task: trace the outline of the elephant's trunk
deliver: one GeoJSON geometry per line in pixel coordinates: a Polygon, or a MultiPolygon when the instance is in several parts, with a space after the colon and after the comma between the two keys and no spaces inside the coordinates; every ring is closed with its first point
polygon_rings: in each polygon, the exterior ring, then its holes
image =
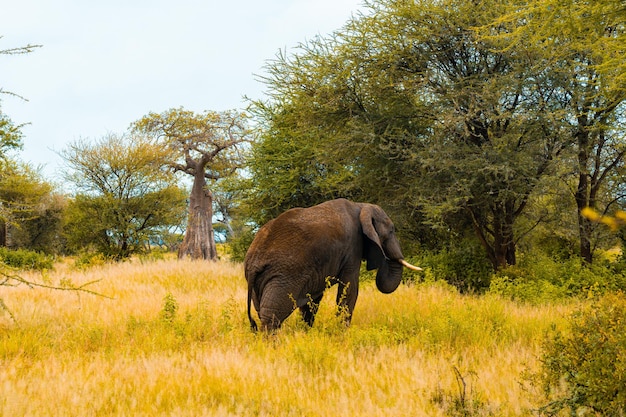
{"type": "Polygon", "coordinates": [[[401,282],[403,268],[399,262],[385,260],[379,268],[376,277],[376,284],[379,291],[386,294],[394,292],[401,282]]]}
{"type": "Polygon", "coordinates": [[[403,259],[400,259],[399,262],[401,264],[405,267],[416,271],[422,271],[423,269],[419,267],[413,265],[409,263],[403,259]]]}
{"type": "Polygon", "coordinates": [[[421,271],[422,269],[407,262],[402,259],[395,260],[385,260],[378,270],[376,278],[377,289],[383,293],[390,293],[396,290],[400,283],[402,276],[403,266],[412,270],[421,271]]]}

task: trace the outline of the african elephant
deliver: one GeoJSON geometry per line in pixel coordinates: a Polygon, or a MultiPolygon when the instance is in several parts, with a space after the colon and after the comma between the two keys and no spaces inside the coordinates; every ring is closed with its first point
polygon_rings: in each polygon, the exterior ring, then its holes
{"type": "Polygon", "coordinates": [[[311,327],[328,281],[330,285],[338,284],[337,303],[347,314],[346,320],[349,325],[358,295],[360,265],[362,260],[366,260],[368,270],[377,269],[376,282],[377,288],[384,293],[392,293],[401,281],[403,266],[417,270],[422,270],[404,261],[399,242],[395,235],[393,222],[380,207],[372,204],[351,202],[345,199],[336,199],[308,208],[293,208],[283,213],[260,228],[244,259],[245,274],[248,284],[248,315],[252,330],[257,331],[257,325],[251,314],[252,301],[261,321],[261,327],[265,330],[276,330],[295,309],[299,308],[306,323],[311,327]]]}

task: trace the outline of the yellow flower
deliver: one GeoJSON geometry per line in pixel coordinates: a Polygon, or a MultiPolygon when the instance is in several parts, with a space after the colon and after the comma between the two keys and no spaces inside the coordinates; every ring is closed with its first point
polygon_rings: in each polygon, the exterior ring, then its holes
{"type": "Polygon", "coordinates": [[[626,212],[622,211],[617,211],[615,214],[615,218],[622,223],[626,223],[626,212]]]}
{"type": "Polygon", "coordinates": [[[586,207],[581,210],[581,214],[585,217],[592,221],[597,221],[595,222],[601,221],[602,216],[593,209],[589,207],[586,207]]]}
{"type": "Polygon", "coordinates": [[[603,223],[610,227],[613,231],[617,230],[620,226],[626,225],[626,212],[622,211],[617,211],[614,216],[603,216],[590,207],[587,207],[580,211],[582,215],[591,221],[603,223]]]}

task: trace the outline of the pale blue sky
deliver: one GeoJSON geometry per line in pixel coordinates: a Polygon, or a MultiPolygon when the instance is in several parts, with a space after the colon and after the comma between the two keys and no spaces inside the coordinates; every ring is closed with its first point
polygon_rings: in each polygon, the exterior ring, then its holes
{"type": "Polygon", "coordinates": [[[35,165],[43,165],[46,176],[56,177],[62,162],[56,153],[68,143],[80,138],[97,139],[109,133],[123,133],[131,123],[151,111],[159,112],[181,106],[193,111],[240,109],[246,104],[242,97],[261,98],[264,86],[254,76],[263,73],[263,65],[281,49],[293,50],[296,45],[319,34],[326,35],[338,29],[354,14],[363,9],[362,0],[272,0],[266,1],[168,0],[111,0],[100,2],[80,0],[3,0],[0,50],[33,44],[44,46],[27,55],[0,55],[0,87],[25,97],[27,102],[6,95],[0,98],[2,110],[16,123],[31,123],[23,128],[25,146],[19,157],[35,165]]]}

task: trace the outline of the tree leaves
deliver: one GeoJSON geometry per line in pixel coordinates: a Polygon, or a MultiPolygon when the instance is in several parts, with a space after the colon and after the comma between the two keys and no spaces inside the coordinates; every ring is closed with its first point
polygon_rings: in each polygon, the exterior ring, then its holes
{"type": "Polygon", "coordinates": [[[72,170],[66,176],[75,186],[77,193],[68,208],[67,223],[65,229],[68,246],[75,250],[91,246],[106,255],[118,259],[122,259],[142,250],[151,243],[158,243],[162,234],[170,227],[179,225],[183,222],[186,193],[175,184],[173,176],[162,169],[170,152],[149,138],[135,135],[129,136],[108,135],[93,144],[83,140],[72,142],[61,154],[72,170]]]}

